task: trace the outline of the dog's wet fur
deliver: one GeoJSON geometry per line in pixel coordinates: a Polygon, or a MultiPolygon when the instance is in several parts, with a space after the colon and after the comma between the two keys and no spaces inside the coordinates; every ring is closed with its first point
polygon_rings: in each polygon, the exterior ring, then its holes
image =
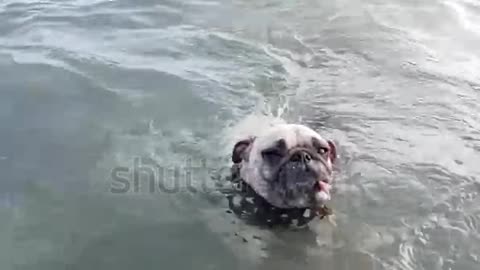
{"type": "Polygon", "coordinates": [[[331,140],[326,140],[313,130],[303,125],[289,124],[283,124],[265,129],[264,133],[250,136],[236,142],[233,148],[230,181],[234,186],[234,191],[227,195],[231,211],[242,218],[259,225],[273,226],[280,225],[304,226],[316,217],[323,218],[329,210],[325,205],[326,201],[314,199],[316,184],[329,185],[333,182],[333,164],[336,158],[336,146],[331,140]],[[308,160],[295,158],[296,153],[307,154],[308,160]],[[273,150],[275,159],[271,159],[269,152],[273,150]]]}

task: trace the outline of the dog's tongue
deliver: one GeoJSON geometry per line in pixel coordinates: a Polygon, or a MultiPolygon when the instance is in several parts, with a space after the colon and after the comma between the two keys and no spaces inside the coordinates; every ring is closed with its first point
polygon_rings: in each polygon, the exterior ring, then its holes
{"type": "Polygon", "coordinates": [[[319,181],[317,186],[316,187],[315,198],[317,202],[317,203],[322,204],[325,202],[330,200],[331,199],[330,194],[331,185],[322,181],[319,181]]]}
{"type": "Polygon", "coordinates": [[[318,184],[317,189],[320,191],[324,191],[328,193],[329,193],[330,189],[331,189],[331,185],[323,181],[318,181],[318,184]]]}

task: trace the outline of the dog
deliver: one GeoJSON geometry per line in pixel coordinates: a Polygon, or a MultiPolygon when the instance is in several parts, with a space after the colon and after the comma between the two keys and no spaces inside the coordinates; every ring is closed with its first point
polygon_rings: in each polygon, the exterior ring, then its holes
{"type": "Polygon", "coordinates": [[[334,141],[323,138],[319,133],[304,125],[283,123],[266,128],[264,132],[241,139],[235,143],[231,154],[232,168],[232,181],[238,185],[238,190],[245,194],[240,206],[241,210],[231,202],[231,208],[243,213],[248,212],[254,213],[256,218],[260,217],[270,225],[278,223],[288,224],[297,219],[297,226],[307,223],[316,216],[322,216],[322,209],[326,209],[326,204],[331,198],[331,188],[334,180],[333,173],[333,167],[337,158],[337,149],[334,141]]]}

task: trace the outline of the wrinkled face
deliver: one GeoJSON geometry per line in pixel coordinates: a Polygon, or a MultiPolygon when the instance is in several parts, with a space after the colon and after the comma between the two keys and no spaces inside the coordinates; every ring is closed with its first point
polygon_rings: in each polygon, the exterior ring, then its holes
{"type": "Polygon", "coordinates": [[[273,205],[282,208],[301,208],[321,206],[330,199],[330,187],[333,180],[332,171],[332,166],[336,156],[336,148],[332,141],[325,140],[319,134],[307,127],[300,125],[285,124],[270,129],[263,134],[237,143],[234,148],[232,158],[235,163],[241,163],[241,177],[260,195],[273,205]]]}

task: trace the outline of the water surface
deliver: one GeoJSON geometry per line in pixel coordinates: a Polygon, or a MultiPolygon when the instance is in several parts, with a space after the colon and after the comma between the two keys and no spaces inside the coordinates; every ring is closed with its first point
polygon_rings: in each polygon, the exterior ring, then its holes
{"type": "Polygon", "coordinates": [[[478,269],[480,252],[480,184],[478,180],[480,159],[480,3],[473,0],[395,1],[307,1],[101,0],[5,0],[0,3],[0,266],[1,270],[20,269],[317,269],[478,269]],[[279,119],[306,124],[339,143],[340,159],[336,196],[332,204],[337,214],[337,229],[316,231],[319,235],[303,231],[268,231],[248,226],[226,212],[226,203],[214,184],[227,166],[231,144],[240,136],[279,119]],[[184,187],[176,192],[150,191],[146,181],[138,192],[112,193],[111,171],[120,167],[132,169],[137,159],[168,170],[185,166],[188,160],[211,169],[192,178],[195,194],[184,187]]]}

